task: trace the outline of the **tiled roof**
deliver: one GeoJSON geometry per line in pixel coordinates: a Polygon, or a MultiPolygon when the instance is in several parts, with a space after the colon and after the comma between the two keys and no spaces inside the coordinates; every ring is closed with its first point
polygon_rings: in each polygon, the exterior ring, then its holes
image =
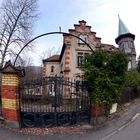
{"type": "Polygon", "coordinates": [[[107,44],[102,44],[104,45],[104,49],[107,50],[107,51],[115,48],[113,45],[107,44]]]}
{"type": "Polygon", "coordinates": [[[115,45],[107,44],[101,43],[103,44],[100,45],[104,48],[101,48],[106,51],[117,51],[119,49],[114,46],[115,45]]]}
{"type": "Polygon", "coordinates": [[[59,62],[60,60],[60,55],[54,55],[48,58],[43,60],[43,62],[59,62]]]}

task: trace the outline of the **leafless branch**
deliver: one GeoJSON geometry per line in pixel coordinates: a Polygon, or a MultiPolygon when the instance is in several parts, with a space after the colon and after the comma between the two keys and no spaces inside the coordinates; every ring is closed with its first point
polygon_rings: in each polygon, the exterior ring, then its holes
{"type": "MultiPolygon", "coordinates": [[[[0,17],[1,15],[0,24],[0,52],[1,50],[0,57],[1,57],[0,62],[1,66],[3,67],[5,61],[7,56],[10,57],[12,57],[16,55],[17,54],[13,52],[15,52],[21,48],[31,39],[32,31],[33,24],[35,20],[38,16],[37,11],[37,1],[39,0],[4,0],[2,5],[0,9],[0,17]],[[9,54],[9,50],[11,51],[9,54]]],[[[32,44],[28,47],[31,48],[32,44]]]]}

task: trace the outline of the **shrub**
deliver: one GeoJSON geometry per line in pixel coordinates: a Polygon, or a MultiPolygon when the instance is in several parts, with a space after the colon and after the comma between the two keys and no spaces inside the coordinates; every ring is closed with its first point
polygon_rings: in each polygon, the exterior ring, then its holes
{"type": "Polygon", "coordinates": [[[86,57],[81,67],[82,69],[85,73],[85,78],[89,83],[90,88],[90,92],[91,102],[94,104],[101,104],[106,107],[106,108],[108,112],[112,105],[112,104],[118,102],[118,101],[120,98],[121,94],[121,90],[125,82],[125,74],[127,70],[127,63],[128,65],[127,57],[124,53],[118,52],[111,52],[111,53],[99,51],[86,57]]]}

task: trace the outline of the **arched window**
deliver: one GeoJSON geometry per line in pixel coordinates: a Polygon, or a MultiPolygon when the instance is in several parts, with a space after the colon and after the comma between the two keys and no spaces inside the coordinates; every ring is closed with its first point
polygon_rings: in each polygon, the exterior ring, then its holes
{"type": "Polygon", "coordinates": [[[81,40],[79,40],[80,45],[81,44],[85,44],[82,40],[84,40],[87,44],[88,42],[88,40],[87,35],[83,34],[81,34],[80,33],[79,38],[83,39],[81,40]]]}
{"type": "Polygon", "coordinates": [[[54,71],[54,66],[51,66],[51,73],[55,72],[54,71]]]}

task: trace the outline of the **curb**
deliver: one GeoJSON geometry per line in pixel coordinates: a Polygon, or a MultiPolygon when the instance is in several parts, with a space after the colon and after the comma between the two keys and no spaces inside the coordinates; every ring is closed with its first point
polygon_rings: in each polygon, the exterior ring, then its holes
{"type": "Polygon", "coordinates": [[[0,124],[3,124],[5,120],[4,119],[1,115],[0,117],[0,124]]]}
{"type": "Polygon", "coordinates": [[[139,111],[138,113],[137,113],[127,122],[120,127],[109,134],[104,137],[98,140],[106,140],[110,137],[114,135],[125,128],[137,119],[140,115],[139,111]]]}
{"type": "Polygon", "coordinates": [[[137,113],[132,117],[131,122],[135,121],[137,118],[138,117],[140,116],[140,113],[137,113]]]}

